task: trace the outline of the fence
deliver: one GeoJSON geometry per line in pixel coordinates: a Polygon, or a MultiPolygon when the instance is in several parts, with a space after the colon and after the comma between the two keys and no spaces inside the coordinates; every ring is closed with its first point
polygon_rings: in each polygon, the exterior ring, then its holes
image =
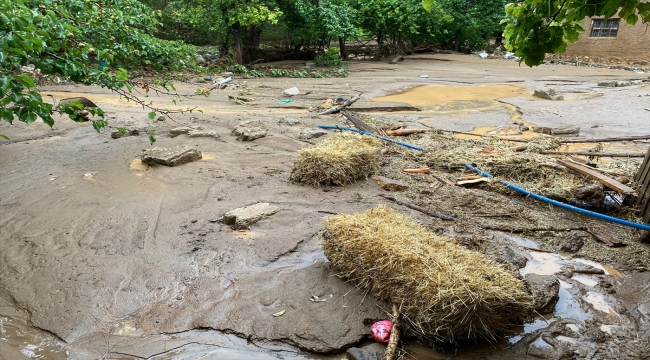
{"type": "Polygon", "coordinates": [[[650,223],[650,148],[645,157],[641,166],[634,179],[637,184],[641,184],[638,190],[639,195],[634,205],[639,207],[641,211],[641,214],[645,223],[650,223]]]}

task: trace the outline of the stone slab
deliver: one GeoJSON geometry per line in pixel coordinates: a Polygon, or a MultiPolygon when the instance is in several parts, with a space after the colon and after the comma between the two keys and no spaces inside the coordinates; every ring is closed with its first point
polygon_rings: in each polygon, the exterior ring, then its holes
{"type": "Polygon", "coordinates": [[[175,166],[190,162],[197,161],[202,159],[202,153],[198,150],[194,148],[190,148],[185,145],[169,148],[155,148],[144,151],[141,157],[143,163],[150,165],[160,164],[168,166],[175,166]]]}
{"type": "Polygon", "coordinates": [[[223,224],[233,226],[236,230],[243,229],[249,229],[250,226],[264,217],[273,215],[279,211],[279,208],[268,203],[258,203],[250,206],[235,209],[224,214],[223,219],[223,224]]]}

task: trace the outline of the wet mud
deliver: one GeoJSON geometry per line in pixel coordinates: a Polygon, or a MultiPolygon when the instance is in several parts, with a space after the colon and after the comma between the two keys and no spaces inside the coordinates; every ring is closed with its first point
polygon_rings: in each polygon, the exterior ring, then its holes
{"type": "MultiPolygon", "coordinates": [[[[185,114],[172,121],[149,121],[147,112],[100,88],[69,85],[46,88],[44,92],[63,98],[82,94],[103,107],[111,125],[154,130],[159,148],[187,144],[204,152],[203,160],[178,167],[146,166],[138,160],[142,150],[150,147],[146,135],[112,139],[108,130],[98,134],[87,124],[79,124],[60,118],[52,129],[42,124],[0,124],[0,132],[10,137],[0,148],[0,359],[93,359],[300,358],[341,359],[347,346],[368,346],[369,328],[364,319],[386,318],[387,306],[332,275],[318,239],[323,217],[333,213],[363,211],[381,202],[375,183],[363,182],[340,188],[315,188],[291,184],[287,181],[296,152],[312,144],[299,138],[300,131],[319,125],[344,125],[338,116],[317,117],[307,110],[330,98],[364,93],[358,107],[373,108],[382,97],[402,89],[401,98],[390,97],[388,108],[412,104],[408,90],[423,91],[430,85],[450,87],[431,100],[426,92],[417,101],[422,111],[377,111],[386,121],[412,126],[430,125],[451,130],[482,132],[518,119],[534,124],[545,124],[548,111],[559,112],[584,127],[584,135],[600,136],[600,130],[591,129],[592,116],[631,119],[616,131],[631,135],[650,131],[639,106],[647,89],[631,89],[627,92],[601,91],[603,96],[558,104],[529,98],[533,88],[558,79],[572,79],[590,89],[598,79],[630,79],[634,74],[613,70],[577,69],[566,66],[545,66],[535,69],[520,68],[510,63],[439,54],[451,61],[405,61],[396,67],[372,62],[349,63],[349,79],[237,79],[239,87],[216,92],[209,98],[194,98],[183,104],[204,109],[204,113],[185,114]],[[280,212],[253,225],[249,231],[235,231],[214,221],[231,209],[265,201],[280,207],[280,212]],[[229,133],[240,121],[258,119],[268,126],[269,136],[250,143],[239,142],[229,133]],[[181,123],[219,132],[221,139],[169,137],[167,132],[181,123]],[[276,103],[284,98],[282,90],[294,86],[313,93],[297,96],[287,109],[276,103]],[[227,100],[246,88],[253,105],[242,106],[227,100]],[[277,124],[286,115],[300,120],[298,127],[277,124]],[[326,302],[311,302],[310,296],[331,296],[326,302]],[[576,110],[567,105],[584,104],[576,110]],[[431,78],[419,79],[426,72],[431,78]]],[[[503,359],[576,357],[581,358],[641,358],[647,351],[650,293],[645,265],[625,266],[613,249],[598,263],[532,250],[540,240],[497,236],[483,244],[485,254],[513,254],[513,269],[523,276],[534,273],[557,277],[560,282],[559,299],[551,314],[541,316],[494,344],[473,344],[448,352],[437,352],[415,344],[406,344],[407,359],[477,358],[503,359]],[[568,269],[586,265],[604,270],[602,275],[573,273],[568,269]]],[[[177,84],[180,90],[190,92],[202,84],[177,84]]],[[[162,96],[154,101],[170,108],[171,99],[162,96]]]]}

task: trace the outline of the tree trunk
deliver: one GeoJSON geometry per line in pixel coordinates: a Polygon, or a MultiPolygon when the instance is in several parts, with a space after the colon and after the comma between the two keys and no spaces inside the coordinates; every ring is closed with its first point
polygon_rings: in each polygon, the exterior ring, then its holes
{"type": "Polygon", "coordinates": [[[347,58],[346,48],[345,50],[346,43],[345,38],[341,37],[339,37],[340,57],[341,55],[342,60],[346,60],[347,58]]]}
{"type": "Polygon", "coordinates": [[[235,43],[235,54],[236,60],[238,64],[243,65],[243,56],[242,41],[241,26],[239,22],[238,22],[233,25],[233,32],[235,43]]]}
{"type": "Polygon", "coordinates": [[[249,27],[247,36],[247,40],[245,46],[248,47],[258,48],[260,44],[261,38],[261,34],[262,30],[261,27],[259,27],[254,25],[249,27]]]}
{"type": "Polygon", "coordinates": [[[454,47],[454,51],[457,52],[459,52],[461,39],[461,30],[462,29],[458,28],[455,35],[454,47]]]}

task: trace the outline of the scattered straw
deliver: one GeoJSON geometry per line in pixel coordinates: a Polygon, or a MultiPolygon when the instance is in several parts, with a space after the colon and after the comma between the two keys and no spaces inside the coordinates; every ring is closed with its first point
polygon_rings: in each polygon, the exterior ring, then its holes
{"type": "MultiPolygon", "coordinates": [[[[428,149],[424,156],[416,158],[406,151],[404,167],[424,166],[434,168],[440,168],[450,171],[456,171],[467,172],[463,165],[467,163],[477,167],[491,174],[501,180],[505,180],[531,191],[557,200],[566,201],[576,200],[575,193],[576,189],[592,184],[592,180],[576,172],[559,166],[555,158],[547,155],[539,154],[540,151],[555,148],[558,141],[548,137],[537,137],[529,146],[529,150],[524,152],[516,152],[513,148],[520,144],[513,144],[493,138],[486,137],[480,140],[466,139],[460,139],[438,134],[425,134],[413,143],[428,149]]],[[[492,190],[498,192],[505,192],[510,191],[495,182],[487,185],[492,190]]]]}
{"type": "Polygon", "coordinates": [[[353,133],[344,132],[335,134],[311,148],[300,151],[295,161],[290,180],[296,182],[302,182],[312,185],[343,185],[361,179],[367,178],[378,170],[380,151],[382,145],[381,141],[372,137],[353,133]]]}
{"type": "Polygon", "coordinates": [[[482,339],[495,340],[495,335],[527,319],[533,311],[533,299],[525,290],[523,283],[502,267],[490,262],[482,254],[465,249],[453,243],[451,239],[435,235],[419,224],[385,206],[381,206],[361,214],[343,214],[329,217],[325,220],[326,226],[322,233],[324,251],[338,275],[347,279],[384,301],[401,304],[400,310],[411,329],[421,337],[438,342],[451,343],[469,339],[482,339]]]}

